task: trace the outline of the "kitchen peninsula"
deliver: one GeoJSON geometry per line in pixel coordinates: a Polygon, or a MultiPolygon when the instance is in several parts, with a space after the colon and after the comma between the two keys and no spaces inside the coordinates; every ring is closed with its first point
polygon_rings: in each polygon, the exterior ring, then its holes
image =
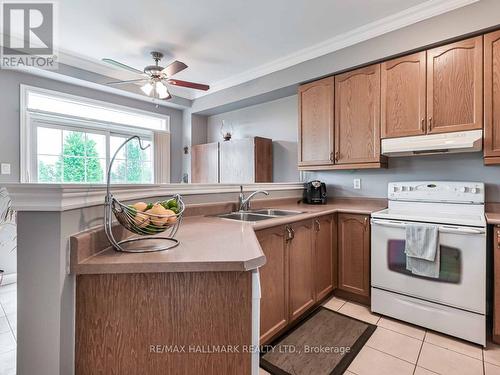
{"type": "MultiPolygon", "coordinates": [[[[120,253],[110,248],[100,226],[71,237],[71,270],[76,276],[76,334],[75,357],[76,375],[100,372],[120,374],[142,370],[150,374],[165,373],[165,369],[182,369],[181,373],[197,373],[208,366],[213,373],[255,374],[258,369],[258,353],[252,353],[252,345],[263,343],[283,330],[287,325],[269,331],[266,325],[273,313],[267,311],[270,302],[275,305],[277,301],[269,301],[269,271],[265,267],[267,256],[270,268],[276,264],[275,253],[269,254],[265,234],[269,230],[277,231],[296,223],[312,223],[320,217],[336,217],[337,212],[364,215],[385,207],[385,200],[339,200],[323,206],[312,206],[297,204],[297,198],[255,201],[255,206],[295,210],[302,212],[293,216],[270,218],[253,224],[207,216],[234,210],[232,203],[193,205],[187,207],[187,213],[178,235],[181,245],[169,251],[142,254],[120,253]],[[259,309],[260,283],[265,296],[259,309]],[[204,353],[194,348],[206,348],[204,353]],[[239,348],[233,353],[227,348],[239,348]]],[[[337,247],[329,243],[330,268],[329,283],[336,283],[337,247]]],[[[324,295],[318,296],[314,293],[313,300],[297,317],[320,303],[334,290],[329,288],[324,295]]],[[[306,242],[298,242],[304,254],[312,253],[312,237],[306,235],[306,242]]],[[[272,277],[278,288],[280,277],[274,268],[272,277]]],[[[313,281],[311,273],[299,277],[313,281]]]]}

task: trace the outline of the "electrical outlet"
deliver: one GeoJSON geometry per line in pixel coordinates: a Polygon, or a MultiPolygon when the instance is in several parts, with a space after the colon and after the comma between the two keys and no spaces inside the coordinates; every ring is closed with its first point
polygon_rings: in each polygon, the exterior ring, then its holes
{"type": "Polygon", "coordinates": [[[353,179],[353,188],[357,190],[361,189],[361,179],[353,179]]]}
{"type": "Polygon", "coordinates": [[[11,173],[11,164],[7,163],[1,163],[0,166],[0,174],[5,175],[10,175],[11,173]]]}

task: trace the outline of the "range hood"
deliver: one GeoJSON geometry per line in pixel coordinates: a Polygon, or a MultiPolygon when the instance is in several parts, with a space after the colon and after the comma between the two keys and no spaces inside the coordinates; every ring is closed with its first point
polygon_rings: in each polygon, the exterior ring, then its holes
{"type": "Polygon", "coordinates": [[[383,155],[390,156],[397,156],[427,155],[449,153],[476,152],[482,150],[483,130],[474,130],[468,131],[407,137],[387,139],[382,140],[381,150],[383,155]]]}

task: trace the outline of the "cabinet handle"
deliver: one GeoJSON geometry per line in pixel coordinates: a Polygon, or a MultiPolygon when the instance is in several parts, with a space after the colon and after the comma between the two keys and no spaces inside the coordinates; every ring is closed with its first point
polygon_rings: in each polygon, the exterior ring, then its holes
{"type": "Polygon", "coordinates": [[[500,249],[500,226],[497,226],[497,245],[500,249]]]}
{"type": "Polygon", "coordinates": [[[286,226],[285,228],[287,232],[286,239],[287,242],[292,240],[294,237],[294,233],[293,229],[289,226],[286,226]]]}
{"type": "Polygon", "coordinates": [[[341,152],[337,151],[335,153],[335,162],[339,162],[338,161],[340,157],[340,153],[341,152]]]}
{"type": "Polygon", "coordinates": [[[316,231],[319,232],[321,228],[320,221],[316,219],[315,221],[316,227],[316,231]]]}
{"type": "Polygon", "coordinates": [[[424,131],[425,129],[425,118],[422,118],[421,121],[421,131],[424,131]]]}
{"type": "Polygon", "coordinates": [[[334,152],[331,152],[330,155],[330,161],[333,162],[334,162],[334,152]]]}
{"type": "Polygon", "coordinates": [[[367,228],[368,222],[368,217],[365,217],[364,220],[364,224],[365,228],[367,228]]]}
{"type": "Polygon", "coordinates": [[[433,121],[432,123],[433,119],[431,115],[428,119],[428,125],[429,131],[431,131],[433,126],[433,121]]]}

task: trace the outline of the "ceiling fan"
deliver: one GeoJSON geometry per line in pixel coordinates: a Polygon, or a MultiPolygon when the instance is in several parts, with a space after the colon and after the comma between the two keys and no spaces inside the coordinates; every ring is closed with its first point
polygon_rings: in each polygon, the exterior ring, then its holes
{"type": "Polygon", "coordinates": [[[159,62],[163,57],[163,53],[154,50],[151,54],[155,64],[147,66],[141,71],[112,59],[107,58],[103,58],[102,61],[137,74],[141,74],[145,78],[108,82],[107,85],[115,85],[145,82],[141,89],[146,95],[159,99],[166,100],[172,98],[168,90],[168,85],[171,85],[207,91],[209,87],[208,85],[173,79],[170,77],[189,67],[185,64],[177,60],[165,67],[159,66],[159,62]]]}

